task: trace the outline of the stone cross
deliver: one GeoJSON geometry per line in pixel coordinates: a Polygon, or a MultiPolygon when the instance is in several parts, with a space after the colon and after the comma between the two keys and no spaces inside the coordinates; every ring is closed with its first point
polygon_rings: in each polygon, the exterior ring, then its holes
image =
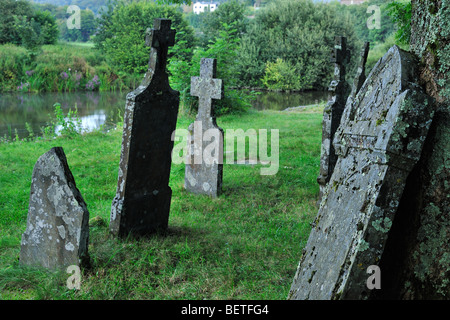
{"type": "MultiPolygon", "coordinates": [[[[420,158],[433,116],[434,102],[418,84],[417,73],[419,62],[413,55],[394,46],[380,59],[371,72],[354,100],[349,99],[342,116],[342,120],[334,139],[335,150],[339,157],[330,180],[325,189],[320,207],[307,243],[304,249],[289,294],[289,299],[367,299],[376,293],[373,287],[368,285],[371,270],[375,270],[383,260],[383,255],[386,242],[395,228],[399,233],[396,216],[408,177],[420,158]]],[[[381,270],[381,280],[386,273],[390,270],[381,270]]]]}
{"type": "Polygon", "coordinates": [[[117,189],[111,208],[110,223],[110,230],[113,235],[123,237],[129,235],[140,236],[167,229],[172,191],[168,184],[169,180],[171,164],[171,154],[173,146],[172,134],[176,127],[179,104],[179,93],[170,88],[166,67],[168,47],[174,44],[175,31],[170,29],[172,20],[166,19],[155,19],[153,30],[147,31],[146,44],[151,46],[148,70],[140,86],[135,90],[127,95],[117,189]]]}
{"type": "Polygon", "coordinates": [[[350,89],[345,79],[345,64],[349,59],[349,50],[347,50],[345,37],[335,37],[335,45],[332,51],[330,61],[335,64],[334,73],[334,78],[331,83],[329,89],[331,95],[323,114],[322,132],[321,158],[319,175],[317,179],[319,186],[319,204],[322,198],[323,191],[331,176],[337,159],[332,143],[335,132],[338,128],[345,105],[348,93],[350,89]]]}
{"type": "Polygon", "coordinates": [[[89,227],[89,212],[80,192],[76,186],[74,178],[69,168],[65,154],[61,147],[55,147],[40,157],[37,161],[33,170],[27,224],[26,229],[22,236],[19,261],[21,265],[40,267],[51,269],[61,269],[72,265],[79,266],[85,266],[89,264],[88,249],[89,227]]]}
{"type": "Polygon", "coordinates": [[[214,113],[214,100],[223,99],[223,81],[220,79],[215,79],[216,73],[216,59],[205,59],[201,59],[200,77],[191,77],[191,95],[199,97],[198,113],[195,121],[189,126],[188,153],[185,174],[185,189],[193,193],[210,195],[209,196],[216,197],[220,194],[222,186],[223,166],[223,130],[217,126],[216,119],[214,113]]]}

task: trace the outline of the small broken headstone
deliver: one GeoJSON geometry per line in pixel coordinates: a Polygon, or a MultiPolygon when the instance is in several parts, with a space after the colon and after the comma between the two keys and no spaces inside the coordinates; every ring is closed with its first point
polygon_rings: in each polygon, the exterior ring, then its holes
{"type": "Polygon", "coordinates": [[[196,194],[203,194],[216,197],[220,194],[222,186],[223,166],[223,130],[217,126],[216,119],[214,112],[214,100],[223,99],[223,83],[221,79],[215,79],[216,73],[216,59],[210,59],[202,58],[200,68],[200,77],[191,77],[191,95],[199,97],[198,113],[195,121],[189,126],[188,151],[188,156],[185,171],[185,189],[196,194]]]}
{"type": "Polygon", "coordinates": [[[179,104],[179,93],[170,88],[166,68],[167,61],[168,47],[174,45],[175,39],[175,30],[171,30],[171,19],[155,19],[154,28],[147,33],[146,42],[151,48],[148,70],[140,86],[135,90],[127,95],[117,189],[111,208],[110,223],[110,232],[116,236],[126,236],[130,234],[136,236],[144,235],[167,228],[168,223],[172,191],[169,185],[169,180],[171,164],[171,154],[173,146],[172,134],[176,127],[179,104]]]}
{"type": "Polygon", "coordinates": [[[61,147],[55,147],[40,157],[36,163],[33,172],[26,231],[22,234],[20,257],[20,264],[55,269],[64,268],[71,265],[81,266],[88,262],[89,214],[86,204],[77,188],[72,174],[68,166],[65,154],[61,147]]]}
{"type": "Polygon", "coordinates": [[[331,176],[337,159],[332,142],[336,131],[339,125],[346,102],[349,87],[345,79],[346,70],[345,69],[345,63],[350,59],[349,51],[347,47],[346,37],[335,37],[335,45],[332,51],[330,61],[335,64],[334,73],[334,78],[330,84],[329,91],[331,96],[323,112],[321,153],[320,168],[319,175],[317,179],[319,186],[319,204],[322,198],[323,191],[331,176]]]}
{"type": "Polygon", "coordinates": [[[433,117],[434,101],[426,95],[417,83],[416,72],[418,63],[414,56],[394,46],[377,63],[364,83],[354,100],[349,100],[344,111],[341,123],[335,135],[334,144],[339,157],[331,178],[325,190],[320,207],[293,281],[289,295],[289,299],[367,299],[371,292],[367,282],[370,275],[367,271],[375,268],[381,259],[390,230],[394,222],[399,203],[409,174],[418,161],[433,117]]]}

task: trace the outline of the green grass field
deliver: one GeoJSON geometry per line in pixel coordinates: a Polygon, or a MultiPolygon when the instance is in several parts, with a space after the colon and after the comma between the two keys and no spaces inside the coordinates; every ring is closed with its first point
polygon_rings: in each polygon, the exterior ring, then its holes
{"type": "MultiPolygon", "coordinates": [[[[142,239],[116,239],[110,237],[108,230],[110,208],[116,189],[121,142],[121,129],[106,133],[96,132],[71,138],[63,137],[48,141],[0,143],[0,299],[245,299],[282,300],[286,298],[301,255],[301,251],[309,236],[310,223],[315,216],[318,187],[316,180],[319,170],[322,109],[312,109],[300,112],[251,111],[244,115],[225,116],[218,119],[218,125],[225,129],[279,129],[280,139],[279,172],[273,176],[260,176],[261,165],[224,165],[223,194],[216,199],[189,194],[184,189],[184,164],[172,165],[170,183],[173,193],[168,231],[142,239]],[[81,290],[70,290],[66,287],[67,273],[25,268],[19,265],[20,240],[26,225],[32,170],[37,158],[55,146],[62,146],[78,187],[87,203],[91,218],[99,217],[100,221],[90,227],[89,253],[92,265],[90,269],[82,269],[81,290]]],[[[180,114],[177,128],[186,128],[193,119],[180,114]]]]}

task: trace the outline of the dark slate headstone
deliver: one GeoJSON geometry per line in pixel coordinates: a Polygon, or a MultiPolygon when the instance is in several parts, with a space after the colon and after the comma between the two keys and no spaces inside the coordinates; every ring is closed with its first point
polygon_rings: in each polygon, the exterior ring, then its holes
{"type": "Polygon", "coordinates": [[[216,197],[221,193],[223,170],[223,130],[217,126],[216,119],[214,112],[214,100],[223,99],[223,83],[221,79],[215,79],[216,73],[216,59],[209,59],[201,58],[200,77],[191,77],[191,95],[199,97],[199,102],[198,113],[195,121],[189,126],[188,151],[188,160],[186,164],[185,175],[185,189],[196,194],[204,194],[212,197],[216,197]]]}
{"type": "Polygon", "coordinates": [[[82,266],[88,263],[89,214],[86,204],[77,188],[72,174],[68,166],[65,154],[62,148],[56,147],[40,157],[36,163],[33,171],[26,231],[22,234],[20,257],[20,265],[43,267],[51,269],[60,269],[72,265],[82,266]]]}
{"type": "Polygon", "coordinates": [[[339,125],[346,102],[347,96],[350,90],[345,78],[346,73],[345,64],[351,58],[347,49],[345,37],[335,37],[335,45],[331,53],[331,57],[330,61],[335,64],[334,78],[329,86],[330,98],[323,112],[322,131],[321,158],[319,175],[317,179],[319,186],[319,204],[322,198],[323,191],[331,176],[337,159],[332,142],[336,131],[339,125]]]}
{"type": "Polygon", "coordinates": [[[165,19],[156,19],[154,23],[154,29],[147,31],[146,43],[151,49],[148,70],[140,86],[135,90],[127,95],[121,153],[118,178],[117,192],[112,204],[110,220],[110,230],[113,235],[120,236],[134,235],[139,236],[166,229],[168,225],[169,214],[172,191],[168,184],[169,180],[171,164],[171,152],[173,147],[172,134],[176,127],[179,104],[179,93],[170,88],[166,68],[168,47],[174,45],[175,37],[175,31],[171,29],[171,20],[165,19]]]}
{"type": "Polygon", "coordinates": [[[370,274],[366,273],[370,266],[377,266],[383,253],[384,247],[396,214],[408,176],[420,157],[433,115],[433,99],[423,93],[422,88],[416,84],[416,70],[418,63],[414,56],[394,46],[377,63],[353,101],[346,105],[341,124],[335,135],[334,144],[339,157],[332,176],[325,190],[324,196],[307,243],[302,255],[289,295],[289,299],[366,299],[370,293],[367,283],[370,274]]]}

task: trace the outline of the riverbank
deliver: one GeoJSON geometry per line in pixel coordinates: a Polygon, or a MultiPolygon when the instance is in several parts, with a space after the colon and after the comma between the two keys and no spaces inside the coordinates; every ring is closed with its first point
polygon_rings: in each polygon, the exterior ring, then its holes
{"type": "Polygon", "coordinates": [[[94,50],[92,44],[63,42],[55,45],[45,45],[33,52],[12,44],[0,45],[0,92],[28,92],[32,93],[43,92],[103,91],[128,90],[137,86],[143,77],[119,72],[109,65],[104,57],[98,50],[94,50]]]}
{"type": "MultiPolygon", "coordinates": [[[[319,168],[322,108],[303,112],[251,111],[243,115],[224,116],[218,119],[218,125],[225,129],[278,129],[280,138],[279,169],[275,176],[260,176],[261,165],[224,165],[224,177],[223,194],[215,200],[190,194],[184,190],[184,164],[172,164],[170,183],[173,193],[168,233],[140,240],[115,240],[108,236],[109,213],[115,193],[122,135],[120,128],[106,133],[99,131],[87,134],[46,140],[38,139],[31,142],[0,143],[0,299],[230,299],[285,300],[303,248],[308,238],[310,223],[315,216],[318,187],[316,180],[319,168]],[[90,252],[92,268],[83,271],[80,291],[70,291],[66,286],[67,274],[21,268],[18,264],[21,234],[25,231],[32,171],[37,158],[54,146],[62,146],[78,187],[87,203],[91,218],[96,218],[90,229],[90,252]]],[[[181,114],[176,127],[186,129],[193,118],[181,114]]]]}

